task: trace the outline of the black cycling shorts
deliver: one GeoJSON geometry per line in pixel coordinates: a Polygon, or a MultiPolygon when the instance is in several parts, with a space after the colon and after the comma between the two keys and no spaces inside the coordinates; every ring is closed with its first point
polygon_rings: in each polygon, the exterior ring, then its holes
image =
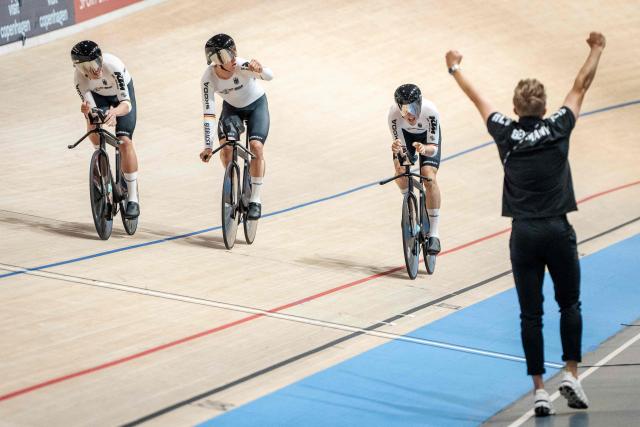
{"type": "Polygon", "coordinates": [[[264,144],[268,136],[270,121],[267,99],[265,94],[252,103],[245,107],[238,108],[231,105],[224,101],[220,118],[218,122],[218,136],[219,140],[225,139],[226,136],[222,128],[222,124],[225,118],[229,116],[235,115],[239,116],[241,120],[247,121],[249,140],[257,140],[264,144]]]}
{"type": "MultiPolygon", "coordinates": [[[[427,144],[427,136],[428,132],[420,133],[416,134],[408,132],[402,130],[405,143],[407,147],[408,153],[411,159],[416,159],[416,152],[413,143],[418,142],[423,144],[427,144]]],[[[420,166],[431,166],[437,168],[440,166],[441,155],[442,139],[439,131],[438,139],[439,141],[437,154],[431,157],[419,156],[420,166]]]]}
{"type": "MultiPolygon", "coordinates": [[[[118,116],[116,119],[116,136],[125,136],[131,139],[135,129],[137,113],[135,93],[134,91],[133,80],[131,80],[127,86],[129,92],[131,103],[131,111],[127,114],[123,116],[118,116]]],[[[103,96],[93,92],[91,92],[98,108],[107,109],[110,107],[116,107],[121,103],[116,96],[103,96]]]]}

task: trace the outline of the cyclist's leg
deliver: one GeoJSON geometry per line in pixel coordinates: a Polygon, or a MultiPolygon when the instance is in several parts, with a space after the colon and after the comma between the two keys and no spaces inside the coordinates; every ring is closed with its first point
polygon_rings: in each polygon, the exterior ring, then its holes
{"type": "Polygon", "coordinates": [[[429,178],[424,181],[425,189],[427,194],[425,203],[430,225],[429,229],[428,252],[432,254],[438,254],[441,249],[439,237],[439,225],[440,213],[441,195],[436,176],[440,165],[440,146],[438,146],[438,150],[434,156],[428,157],[420,156],[421,175],[429,178]]]}
{"type": "MultiPolygon", "coordinates": [[[[218,136],[219,144],[222,145],[226,143],[226,136],[223,129],[222,124],[225,118],[233,113],[235,109],[231,105],[224,101],[222,107],[222,111],[218,123],[218,136]]],[[[231,162],[233,153],[231,147],[226,147],[219,151],[220,160],[224,168],[231,162]]]]}
{"type": "Polygon", "coordinates": [[[264,145],[268,136],[270,124],[270,117],[266,95],[264,95],[251,105],[251,111],[248,117],[248,122],[249,142],[252,154],[256,157],[252,160],[251,167],[251,177],[264,177],[265,171],[264,145]]]}
{"type": "Polygon", "coordinates": [[[133,81],[129,81],[128,88],[131,101],[131,109],[129,113],[123,116],[117,117],[116,131],[116,135],[122,143],[119,147],[121,158],[121,166],[127,186],[127,208],[125,216],[129,218],[137,217],[139,214],[139,204],[137,189],[138,165],[137,154],[132,139],[136,124],[137,116],[137,109],[133,81]]]}
{"type": "Polygon", "coordinates": [[[117,117],[116,132],[116,136],[122,141],[122,145],[119,147],[122,158],[122,169],[125,174],[130,173],[134,173],[138,171],[137,153],[133,144],[132,137],[136,126],[137,116],[137,108],[135,94],[133,85],[133,81],[129,81],[128,88],[130,94],[131,104],[131,109],[129,113],[123,116],[117,117]]]}
{"type": "Polygon", "coordinates": [[[248,122],[247,131],[249,135],[249,142],[251,151],[255,158],[251,160],[250,174],[251,172],[252,191],[250,199],[249,214],[249,219],[256,219],[260,217],[261,213],[261,192],[263,184],[266,167],[264,153],[264,145],[268,136],[270,121],[268,106],[266,95],[264,95],[251,105],[251,111],[248,117],[248,122]]]}
{"type": "Polygon", "coordinates": [[[441,143],[434,157],[420,157],[421,171],[421,175],[425,176],[430,179],[424,182],[427,194],[426,201],[426,207],[430,223],[430,229],[429,236],[439,238],[439,222],[441,199],[441,195],[436,176],[440,165],[441,155],[441,143]]]}

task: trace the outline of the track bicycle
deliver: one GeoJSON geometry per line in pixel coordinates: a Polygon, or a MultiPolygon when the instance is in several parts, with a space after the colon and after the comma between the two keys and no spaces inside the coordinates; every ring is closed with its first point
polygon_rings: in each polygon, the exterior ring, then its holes
{"type": "Polygon", "coordinates": [[[436,258],[437,253],[429,253],[427,249],[428,245],[428,235],[430,227],[429,219],[425,209],[426,191],[422,182],[432,180],[410,170],[413,164],[409,161],[400,162],[405,166],[405,172],[379,182],[380,185],[384,185],[392,181],[402,178],[407,178],[408,184],[408,190],[403,199],[401,223],[404,256],[406,268],[409,276],[412,280],[416,278],[418,272],[420,252],[422,248],[425,265],[428,274],[432,274],[435,270],[436,258]],[[419,201],[414,192],[416,188],[419,193],[419,201]]]}
{"type": "Polygon", "coordinates": [[[136,232],[138,224],[138,218],[125,218],[128,190],[121,167],[121,156],[119,147],[122,143],[117,137],[102,127],[105,122],[106,112],[98,108],[93,108],[88,114],[89,122],[96,126],[74,144],[67,146],[72,150],[92,134],[99,135],[99,147],[94,152],[91,158],[89,174],[89,184],[91,208],[94,224],[99,237],[103,240],[108,240],[112,232],[113,220],[120,210],[123,225],[127,234],[132,235],[136,232]],[[115,148],[115,185],[108,155],[106,149],[106,145],[110,145],[115,148]]]}
{"type": "Polygon", "coordinates": [[[245,123],[236,115],[225,117],[221,125],[226,136],[226,142],[212,152],[211,156],[226,147],[232,147],[232,158],[225,170],[222,192],[221,209],[222,228],[224,243],[227,249],[233,248],[236,240],[237,230],[239,223],[243,223],[246,244],[253,244],[257,232],[258,220],[248,220],[248,211],[252,188],[250,169],[251,161],[255,156],[250,152],[248,131],[246,135],[245,144],[239,143],[241,134],[245,132],[245,123]],[[243,159],[242,174],[240,172],[239,156],[243,159]]]}

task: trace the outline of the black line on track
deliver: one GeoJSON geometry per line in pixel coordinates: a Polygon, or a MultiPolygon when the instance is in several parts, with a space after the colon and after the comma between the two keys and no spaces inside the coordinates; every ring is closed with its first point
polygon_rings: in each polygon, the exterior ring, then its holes
{"type": "Polygon", "coordinates": [[[150,420],[217,393],[228,389],[253,379],[312,355],[335,346],[341,343],[365,334],[365,331],[372,331],[385,326],[390,322],[397,320],[433,305],[437,304],[455,296],[459,295],[487,284],[498,279],[511,274],[511,269],[477,283],[453,292],[410,309],[402,313],[376,323],[365,328],[361,331],[355,332],[289,358],[228,383],[181,401],[138,419],[122,425],[122,427],[127,427],[139,425],[150,420]]]}
{"type": "MultiPolygon", "coordinates": [[[[513,270],[508,270],[491,277],[443,296],[407,310],[404,312],[369,326],[360,331],[352,333],[279,362],[218,387],[206,391],[171,405],[122,425],[122,427],[131,427],[139,425],[180,408],[212,395],[231,388],[266,374],[300,360],[335,346],[341,343],[366,334],[366,331],[372,331],[387,325],[389,323],[444,301],[448,299],[465,293],[490,283],[501,278],[511,274],[513,270]]],[[[630,224],[640,220],[640,216],[578,242],[578,245],[585,243],[603,236],[630,224]]]]}

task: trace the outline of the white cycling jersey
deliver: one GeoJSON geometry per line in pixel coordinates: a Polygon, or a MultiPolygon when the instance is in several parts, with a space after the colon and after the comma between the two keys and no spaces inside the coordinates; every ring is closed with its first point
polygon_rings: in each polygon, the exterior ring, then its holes
{"type": "Polygon", "coordinates": [[[100,78],[96,79],[91,79],[87,74],[83,74],[77,66],[74,75],[75,87],[82,101],[88,101],[91,107],[97,107],[91,92],[104,96],[116,96],[119,102],[127,101],[131,103],[129,91],[127,86],[131,80],[131,77],[123,63],[120,59],[111,54],[105,53],[102,58],[102,74],[100,78]]]}
{"type": "Polygon", "coordinates": [[[246,69],[250,61],[237,57],[235,69],[233,75],[228,79],[221,79],[216,75],[213,64],[207,67],[201,79],[201,90],[204,116],[215,116],[214,92],[220,95],[223,100],[227,102],[234,107],[239,108],[246,107],[261,97],[265,92],[261,85],[257,81],[257,79],[269,81],[273,78],[272,71],[268,68],[263,68],[262,73],[256,73],[246,69]]]}
{"type": "Polygon", "coordinates": [[[393,140],[398,139],[405,145],[411,145],[411,141],[406,141],[405,132],[419,136],[426,133],[425,143],[440,146],[440,124],[439,113],[434,103],[422,97],[422,105],[420,115],[417,119],[416,123],[412,125],[402,117],[401,111],[396,104],[392,105],[389,111],[388,118],[389,127],[393,140]]]}

